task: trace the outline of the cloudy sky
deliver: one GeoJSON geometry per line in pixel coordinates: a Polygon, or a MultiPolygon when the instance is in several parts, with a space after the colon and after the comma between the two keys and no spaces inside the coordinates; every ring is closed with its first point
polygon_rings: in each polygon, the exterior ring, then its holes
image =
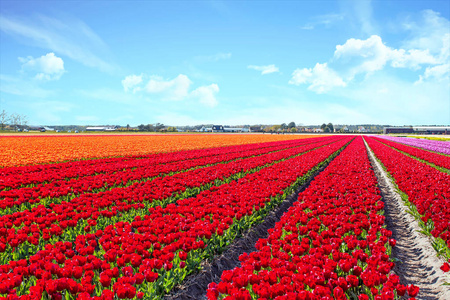
{"type": "Polygon", "coordinates": [[[235,125],[240,124],[270,124],[294,122],[305,124],[348,124],[369,123],[399,125],[450,124],[450,1],[226,1],[49,1],[1,0],[0,8],[0,110],[26,115],[32,125],[104,124],[135,125],[160,122],[169,125],[192,125],[206,123],[235,125]]]}

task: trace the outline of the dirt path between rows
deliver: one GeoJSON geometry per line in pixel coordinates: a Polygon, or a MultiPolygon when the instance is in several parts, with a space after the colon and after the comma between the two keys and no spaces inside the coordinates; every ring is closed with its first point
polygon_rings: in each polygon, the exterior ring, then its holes
{"type": "Polygon", "coordinates": [[[444,261],[440,259],[436,256],[436,252],[432,247],[430,238],[420,233],[421,229],[412,215],[407,212],[407,209],[392,183],[366,143],[370,160],[375,172],[382,195],[385,206],[385,213],[387,229],[391,230],[397,243],[392,252],[392,256],[399,260],[395,264],[394,272],[400,277],[400,283],[406,285],[412,284],[421,287],[417,299],[450,299],[450,286],[443,286],[443,282],[450,282],[450,276],[446,275],[440,268],[444,261]]]}
{"type": "Polygon", "coordinates": [[[212,261],[207,261],[202,264],[202,268],[200,272],[191,275],[186,278],[183,284],[174,288],[169,294],[164,297],[165,300],[205,300],[207,287],[209,283],[214,282],[219,283],[221,274],[225,270],[230,270],[236,267],[240,267],[240,263],[238,259],[241,254],[256,251],[255,244],[261,238],[267,238],[269,229],[274,227],[281,217],[293,204],[297,199],[299,193],[306,189],[314,178],[327,167],[329,163],[323,166],[313,174],[307,182],[297,189],[297,191],[289,196],[273,211],[268,214],[262,223],[248,230],[242,237],[237,239],[219,256],[214,257],[212,261]]]}

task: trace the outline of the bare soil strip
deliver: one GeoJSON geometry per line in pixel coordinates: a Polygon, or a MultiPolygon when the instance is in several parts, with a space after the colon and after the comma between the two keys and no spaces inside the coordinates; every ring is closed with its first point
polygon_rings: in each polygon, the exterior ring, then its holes
{"type": "Polygon", "coordinates": [[[323,166],[313,174],[310,179],[295,192],[286,198],[277,209],[269,213],[262,223],[248,230],[242,237],[237,239],[220,255],[216,256],[211,260],[202,263],[201,271],[193,274],[187,277],[182,285],[174,288],[169,294],[164,297],[165,300],[195,300],[206,299],[206,292],[208,284],[212,282],[219,283],[221,274],[225,270],[230,270],[240,266],[239,257],[241,254],[256,251],[255,244],[261,238],[267,238],[269,229],[274,227],[281,217],[293,204],[298,199],[298,194],[307,188],[312,180],[321,172],[323,171],[333,159],[329,163],[323,166]]]}
{"type": "Polygon", "coordinates": [[[407,208],[404,204],[400,196],[396,191],[395,187],[366,143],[370,160],[375,172],[382,195],[385,206],[385,213],[387,228],[393,232],[393,238],[398,242],[392,251],[392,256],[398,260],[395,264],[394,272],[400,277],[400,283],[406,285],[413,284],[420,287],[418,299],[450,299],[450,286],[444,286],[444,282],[450,282],[450,276],[445,274],[440,268],[444,261],[436,256],[436,252],[432,247],[430,238],[419,232],[421,229],[414,217],[407,212],[407,208]]]}

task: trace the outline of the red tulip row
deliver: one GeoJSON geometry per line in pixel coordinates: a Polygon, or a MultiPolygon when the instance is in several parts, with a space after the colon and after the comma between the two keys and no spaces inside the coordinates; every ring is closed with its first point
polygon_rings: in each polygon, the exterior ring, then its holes
{"type": "Polygon", "coordinates": [[[430,162],[436,165],[450,170],[450,156],[448,156],[425,150],[411,146],[406,145],[399,143],[380,138],[373,138],[376,140],[396,149],[418,158],[419,158],[425,161],[430,162]]]}
{"type": "Polygon", "coordinates": [[[253,144],[214,148],[167,153],[154,154],[143,156],[137,156],[77,161],[56,164],[15,167],[0,169],[0,191],[4,189],[15,189],[22,186],[33,185],[51,182],[58,180],[67,180],[72,178],[79,179],[80,177],[91,176],[99,174],[110,174],[119,171],[131,169],[144,166],[151,166],[201,158],[233,153],[245,153],[249,151],[259,150],[270,152],[270,148],[286,146],[286,148],[299,145],[315,142],[324,138],[312,138],[314,139],[292,140],[288,141],[272,142],[261,144],[253,144]]]}
{"type": "MultiPolygon", "coordinates": [[[[275,162],[293,157],[329,143],[327,139],[325,142],[316,143],[231,162],[162,177],[158,177],[151,181],[139,182],[124,188],[114,188],[104,192],[83,194],[66,202],[62,202],[58,204],[50,203],[47,207],[40,205],[32,209],[0,216],[0,253],[4,253],[0,257],[3,262],[15,258],[24,258],[43,248],[46,244],[61,241],[72,240],[79,234],[105,228],[109,224],[134,218],[141,210],[160,205],[165,205],[177,199],[194,196],[202,190],[206,190],[215,185],[219,185],[227,181],[238,179],[248,173],[257,171],[275,162]]],[[[333,142],[332,146],[340,142],[333,142]]]]}
{"type": "Polygon", "coordinates": [[[414,286],[405,287],[399,283],[399,277],[391,273],[394,264],[389,258],[391,246],[395,246],[395,240],[390,239],[392,233],[384,228],[383,204],[375,175],[371,167],[362,138],[358,137],[320,174],[313,180],[308,188],[299,194],[297,202],[289,209],[269,232],[269,238],[259,240],[256,244],[257,251],[240,255],[241,267],[222,272],[220,284],[211,283],[207,292],[208,300],[263,299],[291,300],[300,299],[391,299],[404,295],[407,289],[411,297],[417,296],[418,288],[414,286]]]}
{"type": "Polygon", "coordinates": [[[254,224],[260,222],[273,206],[278,204],[297,186],[304,183],[311,174],[326,162],[349,142],[351,138],[345,139],[310,152],[274,164],[242,178],[202,192],[194,198],[182,199],[164,208],[160,206],[151,208],[127,222],[117,222],[91,234],[77,235],[75,242],[58,242],[53,245],[49,244],[42,250],[27,259],[12,261],[0,266],[0,293],[12,299],[46,299],[102,299],[158,299],[176,284],[180,283],[186,275],[197,269],[204,258],[212,255],[234,240],[237,235],[254,224]]]}
{"type": "MultiPolygon", "coordinates": [[[[134,168],[128,168],[124,170],[110,174],[101,174],[94,176],[86,176],[79,179],[75,178],[68,180],[63,179],[54,181],[48,184],[41,184],[34,187],[19,188],[0,192],[0,197],[4,197],[0,202],[0,209],[3,209],[2,213],[10,213],[35,208],[43,198],[45,202],[58,203],[62,201],[69,201],[77,195],[85,193],[96,193],[110,189],[116,186],[121,187],[130,185],[134,183],[151,179],[157,176],[162,176],[176,172],[235,160],[264,154],[273,152],[302,146],[305,143],[295,143],[297,144],[284,145],[260,149],[251,149],[243,153],[239,152],[226,153],[213,156],[209,156],[186,160],[172,162],[163,164],[159,163],[151,163],[145,159],[134,160],[140,165],[134,164],[134,168]],[[44,199],[46,198],[57,198],[55,199],[44,199]]],[[[322,139],[308,145],[328,143],[336,140],[336,138],[326,139],[322,139]]],[[[172,156],[172,153],[166,156],[172,156]]]]}
{"type": "Polygon", "coordinates": [[[409,207],[412,214],[418,220],[419,224],[424,230],[423,232],[435,238],[434,246],[438,253],[450,260],[450,175],[417,160],[407,156],[381,143],[373,138],[367,138],[367,142],[374,153],[395,181],[399,189],[402,194],[402,198],[409,207]]]}

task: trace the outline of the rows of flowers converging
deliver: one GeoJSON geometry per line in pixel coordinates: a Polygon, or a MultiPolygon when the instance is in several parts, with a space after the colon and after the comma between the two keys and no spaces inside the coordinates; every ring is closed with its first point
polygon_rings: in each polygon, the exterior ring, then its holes
{"type": "Polygon", "coordinates": [[[229,243],[243,230],[260,221],[274,205],[278,203],[299,184],[303,183],[309,175],[352,139],[348,137],[342,140],[310,152],[274,164],[242,178],[202,192],[193,198],[182,199],[165,207],[157,206],[149,209],[128,222],[117,222],[91,233],[77,236],[74,242],[60,242],[46,245],[44,249],[26,259],[9,261],[0,267],[0,293],[12,299],[18,295],[22,299],[38,299],[50,297],[52,299],[93,299],[136,298],[157,299],[196,268],[203,259],[229,243]]]}
{"type": "MultiPolygon", "coordinates": [[[[237,179],[250,172],[254,172],[272,163],[298,155],[329,143],[330,140],[320,142],[307,145],[231,162],[193,170],[164,177],[158,177],[151,181],[139,182],[124,188],[114,188],[104,192],[83,194],[69,201],[65,201],[58,204],[50,203],[47,207],[40,205],[30,210],[21,211],[0,216],[0,253],[4,253],[0,257],[4,261],[14,258],[24,258],[43,248],[47,244],[59,241],[72,240],[79,234],[105,228],[109,224],[116,222],[129,220],[145,209],[163,204],[163,206],[181,197],[189,197],[195,195],[203,189],[208,189],[217,182],[228,178],[237,179]]],[[[341,142],[333,142],[332,145],[341,144],[344,139],[340,138],[341,142]]]]}
{"type": "MultiPolygon", "coordinates": [[[[65,200],[69,200],[77,195],[85,193],[102,191],[110,189],[116,186],[126,186],[138,181],[143,181],[150,178],[199,167],[216,164],[243,158],[261,155],[266,153],[307,145],[303,142],[299,143],[291,143],[287,145],[283,144],[267,148],[259,149],[255,146],[246,152],[236,151],[229,153],[216,154],[212,156],[204,155],[199,151],[199,157],[191,159],[183,160],[178,159],[183,155],[175,155],[169,154],[166,156],[174,158],[174,162],[167,159],[150,160],[144,159],[134,160],[131,167],[114,173],[100,174],[93,176],[86,176],[79,178],[73,178],[69,180],[62,179],[46,184],[40,184],[33,187],[18,188],[11,190],[5,190],[0,192],[0,209],[4,209],[9,208],[7,212],[18,210],[31,209],[35,207],[45,198],[60,198],[50,200],[50,202],[55,203],[65,200]]],[[[322,143],[329,140],[325,138],[314,142],[322,143]]],[[[131,161],[126,161],[123,166],[129,165],[131,161]]]]}
{"type": "Polygon", "coordinates": [[[211,283],[207,292],[208,300],[225,299],[266,299],[288,300],[295,299],[364,299],[393,299],[408,292],[410,297],[415,297],[419,289],[415,286],[404,286],[399,283],[399,277],[391,273],[394,264],[389,258],[391,246],[395,246],[395,240],[391,239],[391,231],[384,229],[383,204],[377,184],[377,180],[372,169],[361,137],[358,137],[320,174],[314,179],[306,190],[299,194],[298,199],[269,233],[268,238],[259,240],[256,244],[257,251],[240,255],[241,267],[223,272],[219,284],[211,283]]]}
{"type": "MultiPolygon", "coordinates": [[[[428,165],[407,156],[379,142],[373,138],[367,138],[367,142],[376,156],[395,180],[398,187],[407,197],[408,202],[418,213],[414,216],[419,219],[419,224],[424,230],[437,239],[439,254],[443,255],[450,259],[450,175],[428,165]]],[[[444,264],[443,268],[448,270],[448,264],[444,264]]]]}
{"type": "Polygon", "coordinates": [[[311,138],[313,139],[283,141],[258,144],[240,145],[216,148],[193,150],[169,153],[152,154],[144,156],[135,156],[90,160],[76,161],[57,164],[40,165],[13,167],[0,169],[0,191],[4,189],[15,189],[23,186],[40,184],[60,180],[67,180],[73,178],[77,178],[99,174],[110,174],[114,172],[145,166],[147,167],[176,162],[233,153],[244,153],[258,149],[262,151],[269,148],[286,146],[286,148],[297,145],[311,143],[324,138],[311,138]]]}
{"type": "Polygon", "coordinates": [[[445,154],[450,155],[450,142],[444,141],[440,141],[424,139],[412,138],[403,137],[385,136],[380,136],[381,138],[400,143],[416,147],[419,147],[424,149],[442,153],[445,154]]]}
{"type": "Polygon", "coordinates": [[[402,144],[396,141],[394,142],[388,140],[383,137],[383,139],[375,138],[376,140],[384,143],[394,148],[409,154],[413,156],[432,163],[436,165],[450,170],[450,156],[447,156],[432,152],[413,147],[402,144]]]}

